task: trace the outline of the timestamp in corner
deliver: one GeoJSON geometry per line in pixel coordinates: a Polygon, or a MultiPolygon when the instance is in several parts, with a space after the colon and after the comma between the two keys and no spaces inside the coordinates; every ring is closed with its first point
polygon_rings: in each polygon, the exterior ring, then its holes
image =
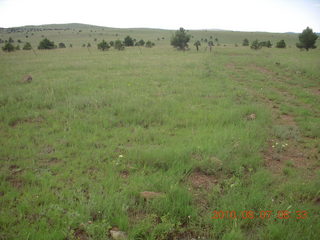
{"type": "Polygon", "coordinates": [[[221,211],[216,210],[212,212],[212,219],[268,219],[272,218],[283,219],[299,219],[301,220],[306,219],[310,216],[308,211],[301,210],[295,211],[282,210],[274,211],[270,210],[258,211],[247,210],[241,211],[221,211]]]}

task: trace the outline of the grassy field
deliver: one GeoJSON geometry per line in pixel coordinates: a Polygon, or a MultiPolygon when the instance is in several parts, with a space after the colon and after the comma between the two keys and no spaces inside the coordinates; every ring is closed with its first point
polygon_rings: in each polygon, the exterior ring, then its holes
{"type": "MultiPolygon", "coordinates": [[[[57,42],[73,43],[73,48],[50,50],[0,52],[0,239],[111,239],[110,230],[122,230],[129,239],[303,239],[317,239],[320,235],[320,62],[320,49],[302,52],[295,48],[279,49],[274,48],[255,51],[247,47],[234,47],[235,43],[241,44],[243,38],[264,40],[284,38],[293,47],[298,35],[284,34],[190,31],[195,39],[218,37],[221,45],[209,53],[203,43],[199,52],[192,47],[190,51],[178,52],[168,44],[172,31],[136,29],[132,30],[91,28],[80,26],[77,30],[36,32],[28,38],[35,49],[42,35],[57,42]],[[111,50],[104,52],[96,50],[93,38],[114,40],[129,35],[137,39],[152,40],[157,44],[153,49],[132,47],[121,51],[111,50]],[[25,74],[33,75],[32,83],[20,83],[25,74]],[[156,192],[156,197],[148,198],[141,193],[145,191],[156,192]],[[82,43],[92,42],[92,49],[81,48],[82,43]]],[[[11,36],[15,40],[24,37],[26,33],[2,33],[0,38],[7,39],[11,36]]]]}

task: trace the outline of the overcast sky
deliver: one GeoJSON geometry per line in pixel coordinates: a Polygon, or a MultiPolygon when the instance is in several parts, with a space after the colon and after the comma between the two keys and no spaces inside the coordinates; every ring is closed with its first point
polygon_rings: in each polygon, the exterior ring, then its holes
{"type": "Polygon", "coordinates": [[[0,0],[0,27],[12,27],[28,25],[36,25],[58,23],[84,23],[102,26],[127,28],[138,27],[173,29],[181,27],[188,29],[220,29],[244,31],[292,32],[300,32],[309,25],[315,32],[320,32],[320,0],[194,0],[190,1],[186,0],[106,0],[102,1],[94,0],[87,1],[73,0],[0,0]]]}

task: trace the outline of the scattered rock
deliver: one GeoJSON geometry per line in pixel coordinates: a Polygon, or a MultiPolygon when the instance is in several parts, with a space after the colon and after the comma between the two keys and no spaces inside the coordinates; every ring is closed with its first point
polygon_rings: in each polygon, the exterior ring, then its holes
{"type": "Polygon", "coordinates": [[[49,145],[48,145],[44,147],[40,153],[43,154],[49,154],[55,152],[55,148],[53,146],[49,145]]]}
{"type": "Polygon", "coordinates": [[[141,192],[140,195],[141,197],[147,200],[150,199],[152,199],[163,196],[165,194],[163,193],[157,192],[143,191],[145,192],[141,192]]]}
{"type": "Polygon", "coordinates": [[[49,165],[54,165],[61,162],[62,160],[59,159],[55,157],[53,157],[51,158],[47,161],[48,166],[49,165]]]}
{"type": "Polygon", "coordinates": [[[22,81],[20,82],[25,83],[31,83],[31,82],[33,79],[31,75],[25,75],[22,79],[22,81]]]}
{"type": "Polygon", "coordinates": [[[120,177],[126,179],[129,177],[129,171],[127,170],[123,170],[121,171],[120,172],[120,177]]]}
{"type": "Polygon", "coordinates": [[[280,116],[280,121],[284,124],[282,125],[292,126],[296,126],[296,123],[293,116],[285,114],[280,116]]]}
{"type": "Polygon", "coordinates": [[[24,169],[18,168],[16,169],[11,170],[11,174],[14,175],[21,173],[25,170],[24,169]]]}
{"type": "Polygon", "coordinates": [[[123,240],[127,239],[127,236],[125,232],[121,231],[116,227],[114,227],[110,230],[110,234],[113,239],[118,240],[123,240]]]}
{"type": "Polygon", "coordinates": [[[314,202],[314,203],[319,204],[320,204],[320,197],[319,197],[315,199],[314,202]]]}
{"type": "Polygon", "coordinates": [[[9,170],[12,170],[10,171],[21,168],[17,165],[14,164],[9,166],[9,170]]]}
{"type": "Polygon", "coordinates": [[[256,118],[256,114],[252,113],[253,114],[247,115],[246,119],[247,117],[247,120],[255,120],[256,118]]]}

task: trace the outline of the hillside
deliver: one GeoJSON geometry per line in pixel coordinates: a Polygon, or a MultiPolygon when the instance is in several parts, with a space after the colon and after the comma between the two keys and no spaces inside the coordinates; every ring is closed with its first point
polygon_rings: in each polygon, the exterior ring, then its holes
{"type": "MultiPolygon", "coordinates": [[[[2,29],[0,32],[0,39],[7,39],[10,33],[15,38],[19,39],[23,42],[28,41],[36,45],[42,37],[46,37],[58,42],[63,42],[68,45],[72,43],[74,47],[81,47],[85,42],[85,44],[89,43],[94,44],[94,38],[98,41],[104,39],[108,41],[119,39],[123,39],[125,36],[129,35],[138,40],[142,39],[154,41],[158,45],[165,45],[169,44],[169,40],[174,32],[173,30],[138,28],[127,29],[121,28],[111,28],[84,24],[73,23],[69,24],[56,24],[33,26],[27,26],[15,28],[2,29]]],[[[250,42],[256,39],[262,41],[270,40],[274,44],[281,39],[285,39],[289,47],[294,47],[298,38],[298,34],[288,33],[278,33],[256,32],[243,32],[219,30],[190,30],[189,32],[192,36],[192,42],[203,39],[203,40],[207,39],[208,40],[218,38],[220,45],[234,45],[236,44],[241,45],[244,38],[248,38],[250,42]]]]}

